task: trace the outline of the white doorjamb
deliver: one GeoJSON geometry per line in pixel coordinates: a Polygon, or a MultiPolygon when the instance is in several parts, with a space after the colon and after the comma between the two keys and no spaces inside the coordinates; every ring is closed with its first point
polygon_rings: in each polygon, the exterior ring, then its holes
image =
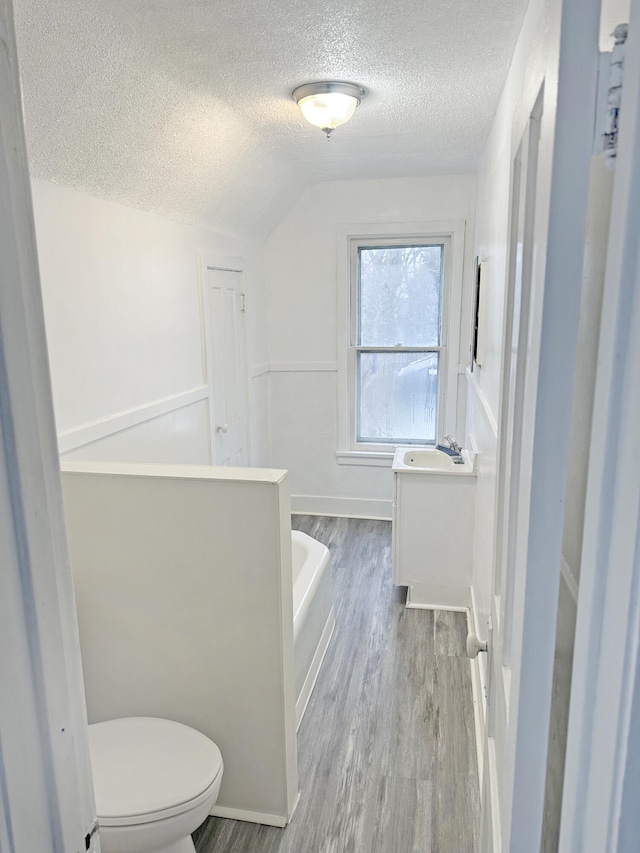
{"type": "MultiPolygon", "coordinates": [[[[512,792],[507,813],[503,815],[502,849],[522,853],[540,852],[554,656],[563,523],[577,339],[580,308],[587,205],[599,51],[600,0],[562,0],[556,110],[546,242],[536,248],[545,255],[544,275],[536,274],[538,285],[543,287],[540,316],[540,293],[535,298],[538,306],[539,360],[529,366],[525,410],[532,413],[524,428],[520,486],[516,580],[514,586],[511,693],[507,758],[503,790],[512,792]]],[[[554,92],[551,78],[545,79],[545,96],[554,92]]]]}
{"type": "Polygon", "coordinates": [[[9,853],[44,851],[48,853],[81,853],[99,850],[87,739],[87,726],[75,606],[65,535],[57,448],[22,113],[11,0],[0,0],[0,653],[2,688],[0,692],[0,849],[9,853]]]}
{"type": "Polygon", "coordinates": [[[560,841],[562,853],[631,853],[640,849],[640,715],[640,531],[640,456],[637,451],[640,419],[640,94],[640,0],[633,0],[626,54],[620,118],[619,144],[614,185],[594,406],[570,711],[560,841]]]}

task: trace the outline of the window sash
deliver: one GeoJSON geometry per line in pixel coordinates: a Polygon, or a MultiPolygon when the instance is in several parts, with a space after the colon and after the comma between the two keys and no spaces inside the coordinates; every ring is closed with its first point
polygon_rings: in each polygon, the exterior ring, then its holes
{"type": "MultiPolygon", "coordinates": [[[[440,402],[441,346],[421,349],[409,348],[403,350],[410,355],[432,354],[435,356],[426,367],[430,376],[435,369],[436,383],[435,394],[429,395],[429,386],[426,380],[423,387],[416,395],[416,389],[406,388],[406,399],[398,392],[396,383],[400,378],[403,368],[396,374],[392,376],[389,399],[384,401],[379,412],[380,420],[375,422],[376,426],[381,427],[382,418],[386,418],[390,431],[396,433],[385,437],[365,434],[366,420],[372,421],[363,417],[363,370],[360,355],[395,355],[403,352],[402,348],[380,349],[368,348],[356,348],[356,362],[355,379],[356,384],[355,429],[356,442],[361,446],[382,445],[388,449],[392,446],[415,444],[435,444],[437,440],[440,402]],[[406,433],[402,433],[402,426],[408,426],[406,433]],[[424,422],[422,426],[417,426],[421,417],[424,422]],[[421,391],[424,390],[425,396],[421,399],[421,391]],[[408,412],[407,408],[413,410],[417,407],[417,411],[408,412]],[[390,428],[393,420],[395,429],[390,428]],[[419,434],[415,435],[417,427],[419,434]]],[[[384,367],[379,364],[381,376],[384,376],[384,367]]]]}
{"type": "MultiPolygon", "coordinates": [[[[444,275],[445,269],[445,243],[443,239],[432,241],[419,240],[415,241],[393,241],[385,244],[369,245],[359,243],[356,248],[356,281],[355,304],[356,315],[355,336],[351,338],[351,345],[362,345],[363,329],[363,303],[366,301],[363,296],[363,284],[362,259],[365,252],[390,250],[399,251],[407,249],[438,249],[440,273],[440,285],[438,289],[437,320],[437,330],[434,336],[428,336],[425,328],[423,340],[407,343],[407,346],[422,347],[438,346],[442,343],[444,275]]],[[[399,337],[392,338],[402,342],[407,334],[411,332],[407,329],[395,329],[394,333],[399,337]]],[[[427,276],[431,275],[431,270],[423,270],[423,287],[427,285],[427,276]]],[[[384,343],[379,341],[363,345],[378,347],[385,347],[384,343]]],[[[415,304],[415,310],[419,311],[427,306],[426,302],[415,304]]],[[[372,328],[367,328],[367,337],[371,336],[372,328]]],[[[410,277],[405,279],[404,283],[408,285],[411,281],[410,277]]],[[[387,344],[392,347],[397,344],[387,344]]],[[[407,264],[403,267],[407,271],[407,264]]]]}
{"type": "Polygon", "coordinates": [[[379,346],[372,346],[352,345],[353,349],[359,352],[399,352],[414,352],[418,353],[423,352],[445,352],[447,347],[434,345],[435,346],[393,346],[389,347],[379,346]]]}

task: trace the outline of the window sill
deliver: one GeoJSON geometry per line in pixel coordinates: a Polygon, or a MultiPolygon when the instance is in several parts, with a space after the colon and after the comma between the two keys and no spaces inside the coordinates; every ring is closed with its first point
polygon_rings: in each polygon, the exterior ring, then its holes
{"type": "Polygon", "coordinates": [[[336,452],[337,463],[341,465],[353,465],[373,467],[386,467],[391,468],[393,462],[394,452],[349,451],[336,452]]]}

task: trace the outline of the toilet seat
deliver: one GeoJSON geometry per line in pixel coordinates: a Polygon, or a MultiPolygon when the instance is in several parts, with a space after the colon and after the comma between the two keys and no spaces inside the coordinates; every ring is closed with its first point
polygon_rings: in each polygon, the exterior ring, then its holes
{"type": "Polygon", "coordinates": [[[150,717],[128,717],[89,725],[89,743],[94,782],[97,815],[101,826],[130,826],[162,820],[190,810],[204,802],[218,783],[223,769],[222,756],[216,744],[200,732],[177,722],[150,717]]]}
{"type": "Polygon", "coordinates": [[[212,783],[201,795],[194,799],[186,802],[181,803],[171,808],[156,812],[150,812],[138,815],[118,816],[102,816],[97,812],[98,821],[101,827],[119,827],[136,826],[163,820],[186,812],[196,808],[202,803],[206,801],[217,784],[217,777],[212,783]]]}

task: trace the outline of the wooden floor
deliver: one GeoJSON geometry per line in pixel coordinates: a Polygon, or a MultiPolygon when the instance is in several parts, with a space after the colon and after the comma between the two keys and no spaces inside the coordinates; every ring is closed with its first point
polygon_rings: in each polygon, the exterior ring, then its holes
{"type": "Polygon", "coordinates": [[[474,853],[479,804],[469,660],[464,656],[466,625],[464,613],[404,609],[402,591],[391,584],[391,526],[389,522],[293,516],[293,525],[323,542],[331,549],[336,629],[298,735],[300,801],[290,824],[285,830],[210,817],[193,836],[197,853],[453,853],[474,853]]]}

